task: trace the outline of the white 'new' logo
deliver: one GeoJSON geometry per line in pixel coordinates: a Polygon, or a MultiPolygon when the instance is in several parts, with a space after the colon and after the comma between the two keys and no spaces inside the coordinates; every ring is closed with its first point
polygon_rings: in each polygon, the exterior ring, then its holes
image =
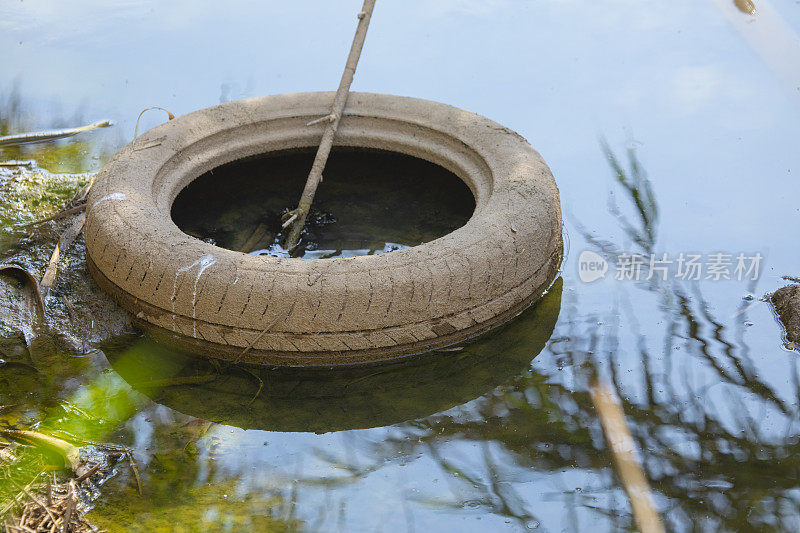
{"type": "Polygon", "coordinates": [[[578,273],[581,281],[588,283],[604,277],[608,270],[608,262],[600,255],[590,250],[586,250],[580,253],[578,260],[578,273]]]}

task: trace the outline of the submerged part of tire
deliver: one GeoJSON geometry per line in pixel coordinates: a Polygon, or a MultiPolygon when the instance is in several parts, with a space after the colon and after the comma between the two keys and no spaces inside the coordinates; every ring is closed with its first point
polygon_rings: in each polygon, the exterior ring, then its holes
{"type": "Polygon", "coordinates": [[[247,349],[243,362],[285,366],[329,366],[380,362],[441,347],[472,337],[515,316],[543,294],[557,276],[563,249],[559,195],[552,174],[540,155],[519,135],[479,115],[439,103],[390,95],[351,93],[337,135],[336,145],[400,152],[438,164],[462,178],[475,196],[476,210],[466,225],[436,240],[407,249],[378,255],[325,259],[292,259],[255,256],[220,248],[184,234],[171,219],[171,206],[178,193],[196,177],[225,163],[268,152],[317,146],[324,125],[306,126],[309,121],[329,113],[334,93],[301,93],[257,98],[224,104],[185,115],[146,132],[117,153],[99,173],[89,197],[86,227],[87,262],[96,282],[158,338],[203,355],[235,361],[247,349]]]}
{"type": "Polygon", "coordinates": [[[162,405],[186,415],[244,429],[287,432],[311,432],[320,433],[388,426],[425,418],[490,394],[499,386],[512,383],[531,368],[532,361],[545,347],[553,332],[561,309],[562,280],[557,279],[544,297],[511,321],[468,343],[456,352],[438,351],[422,354],[403,364],[386,364],[379,368],[345,367],[329,373],[312,370],[269,368],[259,375],[270,383],[260,393],[252,375],[235,368],[223,371],[219,378],[209,383],[178,387],[153,388],[147,384],[161,379],[164,375],[175,376],[185,372],[212,372],[211,366],[197,371],[192,357],[151,341],[137,341],[132,345],[104,346],[103,350],[113,369],[136,390],[162,405]]]}

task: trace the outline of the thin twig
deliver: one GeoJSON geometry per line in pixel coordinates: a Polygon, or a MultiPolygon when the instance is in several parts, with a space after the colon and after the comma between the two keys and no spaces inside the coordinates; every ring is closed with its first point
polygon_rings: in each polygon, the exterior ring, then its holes
{"type": "Polygon", "coordinates": [[[28,133],[8,135],[0,137],[0,146],[7,146],[41,142],[59,139],[72,136],[81,133],[99,128],[109,127],[113,124],[108,120],[98,122],[80,127],[74,128],[28,133]]]}
{"type": "Polygon", "coordinates": [[[58,220],[85,210],[87,204],[83,203],[82,204],[67,208],[63,209],[60,211],[52,215],[45,218],[25,223],[20,226],[25,227],[40,225],[46,222],[58,220]]]}
{"type": "Polygon", "coordinates": [[[264,385],[263,379],[252,371],[244,367],[237,367],[242,371],[248,374],[257,380],[258,384],[257,391],[251,399],[246,405],[251,405],[260,395],[263,389],[264,385]]]}
{"type": "Polygon", "coordinates": [[[142,496],[142,487],[139,472],[132,454],[129,450],[126,453],[131,469],[133,472],[137,485],[137,493],[142,496]]]}
{"type": "Polygon", "coordinates": [[[43,299],[47,297],[49,291],[56,281],[57,267],[62,254],[67,252],[75,239],[83,228],[85,221],[85,213],[81,213],[73,222],[61,237],[55,248],[50,259],[48,266],[40,283],[41,294],[43,299]]]}
{"type": "Polygon", "coordinates": [[[286,221],[282,223],[282,228],[284,228],[284,229],[290,225],[298,218],[298,214],[297,213],[293,213],[286,221]]]}
{"type": "Polygon", "coordinates": [[[18,488],[32,501],[44,509],[54,524],[56,523],[56,520],[49,508],[40,501],[31,493],[24,487],[16,483],[13,479],[9,479],[10,482],[18,488]]]}
{"type": "Polygon", "coordinates": [[[76,485],[73,480],[70,480],[68,484],[69,490],[68,488],[66,507],[64,515],[64,522],[61,527],[62,533],[67,533],[72,517],[74,511],[77,491],[76,485]]]}
{"type": "Polygon", "coordinates": [[[64,302],[67,309],[68,314],[70,318],[73,322],[77,322],[77,311],[73,305],[69,300],[66,295],[63,295],[62,298],[64,302]]]}
{"type": "Polygon", "coordinates": [[[259,335],[248,344],[248,345],[239,355],[232,363],[232,365],[237,365],[250,351],[254,346],[257,343],[261,340],[280,319],[281,317],[279,316],[268,325],[265,329],[261,331],[259,335]]]}
{"type": "Polygon", "coordinates": [[[364,43],[372,14],[375,4],[375,0],[365,0],[362,9],[358,16],[359,20],[350,51],[330,113],[318,121],[312,121],[311,124],[328,120],[302,195],[297,208],[292,213],[297,215],[285,243],[285,248],[292,249],[297,245],[300,234],[304,226],[317,188],[322,179],[322,174],[331,150],[336,132],[348,98],[349,92],[364,43]]]}
{"type": "Polygon", "coordinates": [[[168,117],[168,120],[172,120],[176,117],[173,113],[166,109],[158,106],[152,106],[142,110],[138,116],[136,122],[135,127],[134,138],[134,142],[138,136],[139,126],[139,122],[143,114],[147,111],[155,109],[161,110],[167,113],[168,117]]]}
{"type": "Polygon", "coordinates": [[[69,205],[76,205],[81,203],[85,201],[93,185],[96,178],[96,174],[92,174],[82,188],[77,192],[71,201],[69,205]]]}

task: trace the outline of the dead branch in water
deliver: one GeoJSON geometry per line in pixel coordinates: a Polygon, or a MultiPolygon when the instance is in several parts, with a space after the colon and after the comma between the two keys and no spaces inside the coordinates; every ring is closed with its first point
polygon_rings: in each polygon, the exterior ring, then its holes
{"type": "Polygon", "coordinates": [[[111,121],[106,120],[76,128],[53,130],[38,132],[8,135],[0,137],[0,146],[9,146],[33,143],[55,140],[72,136],[99,128],[104,128],[112,125],[111,121]]]}
{"type": "Polygon", "coordinates": [[[332,147],[334,138],[349,95],[349,91],[363,47],[369,24],[375,4],[375,0],[365,0],[361,11],[358,15],[359,22],[356,31],[330,114],[324,117],[310,122],[308,126],[321,122],[327,122],[322,138],[298,206],[290,215],[296,215],[285,243],[285,248],[290,250],[296,246],[305,223],[317,188],[322,179],[322,174],[332,147]]]}
{"type": "Polygon", "coordinates": [[[83,228],[85,221],[85,213],[81,213],[75,219],[66,231],[62,235],[54,250],[45,273],[40,283],[42,298],[45,299],[55,282],[57,273],[57,268],[62,254],[67,252],[75,239],[80,233],[83,228]]]}
{"type": "Polygon", "coordinates": [[[255,249],[257,244],[265,237],[268,232],[268,227],[265,223],[260,223],[256,228],[251,235],[239,250],[245,253],[249,253],[255,249]]]}

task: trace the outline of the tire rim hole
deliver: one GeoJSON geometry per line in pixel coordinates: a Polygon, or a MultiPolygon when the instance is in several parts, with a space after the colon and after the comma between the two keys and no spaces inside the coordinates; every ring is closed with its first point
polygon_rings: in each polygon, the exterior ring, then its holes
{"type": "MultiPolygon", "coordinates": [[[[335,147],[331,155],[300,245],[295,252],[296,257],[313,258],[348,257],[389,252],[422,244],[443,236],[465,225],[474,212],[475,200],[467,185],[454,174],[439,166],[424,160],[396,152],[335,147]]],[[[184,233],[220,247],[264,256],[289,257],[279,243],[283,240],[281,217],[285,209],[296,204],[314,157],[313,148],[263,154],[222,165],[198,177],[179,193],[172,207],[172,219],[184,233]]]]}

